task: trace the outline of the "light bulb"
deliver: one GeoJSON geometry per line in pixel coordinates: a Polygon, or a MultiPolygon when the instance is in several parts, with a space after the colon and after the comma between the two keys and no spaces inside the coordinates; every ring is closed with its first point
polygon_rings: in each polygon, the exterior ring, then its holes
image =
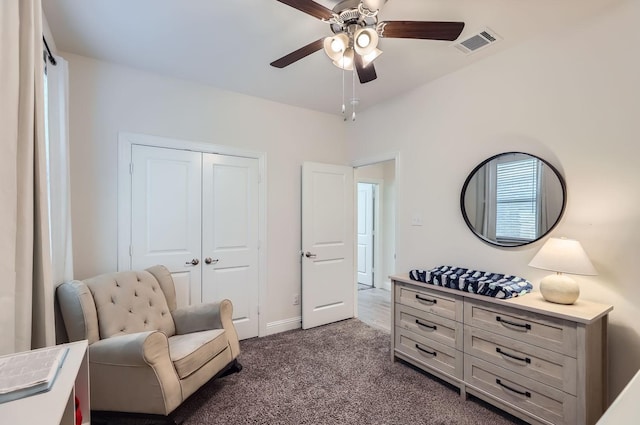
{"type": "Polygon", "coordinates": [[[365,55],[376,49],[379,39],[379,37],[375,29],[368,27],[357,29],[354,35],[354,47],[357,53],[361,55],[365,55]]]}
{"type": "Polygon", "coordinates": [[[357,39],[357,43],[359,47],[364,48],[366,48],[369,44],[371,42],[371,38],[369,36],[366,32],[361,32],[357,39]]]}
{"type": "Polygon", "coordinates": [[[342,39],[336,37],[332,40],[331,44],[331,48],[333,52],[337,53],[343,51],[345,47],[345,45],[342,39]]]}

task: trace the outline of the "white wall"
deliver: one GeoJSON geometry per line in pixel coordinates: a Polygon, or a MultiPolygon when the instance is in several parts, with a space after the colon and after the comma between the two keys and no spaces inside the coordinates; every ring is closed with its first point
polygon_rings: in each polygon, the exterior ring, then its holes
{"type": "Polygon", "coordinates": [[[640,40],[637,24],[640,20],[640,1],[622,1],[611,12],[559,34],[550,34],[477,63],[376,108],[361,112],[356,123],[349,128],[350,158],[355,159],[391,151],[400,151],[397,262],[398,272],[449,264],[516,274],[527,278],[536,284],[547,272],[526,266],[543,242],[520,248],[502,249],[484,243],[473,235],[462,219],[459,207],[460,190],[468,173],[485,158],[504,151],[523,151],[537,155],[554,164],[567,179],[568,203],[564,217],[552,234],[579,239],[599,272],[595,277],[579,277],[583,298],[613,304],[615,308],[610,317],[610,396],[615,397],[640,365],[640,289],[636,267],[640,258],[640,118],[640,57],[637,53],[640,40]],[[426,221],[424,227],[410,227],[412,213],[421,213],[426,221]]]}
{"type": "Polygon", "coordinates": [[[117,267],[117,154],[118,132],[123,131],[231,146],[249,150],[267,153],[267,284],[266,317],[267,325],[300,317],[300,307],[292,304],[292,294],[300,292],[300,190],[301,163],[306,160],[310,161],[346,164],[345,145],[337,135],[343,134],[344,124],[341,118],[219,90],[214,88],[162,77],[66,53],[61,54],[69,60],[70,78],[70,124],[72,211],[75,277],[80,280],[100,273],[115,271],[117,267]]]}

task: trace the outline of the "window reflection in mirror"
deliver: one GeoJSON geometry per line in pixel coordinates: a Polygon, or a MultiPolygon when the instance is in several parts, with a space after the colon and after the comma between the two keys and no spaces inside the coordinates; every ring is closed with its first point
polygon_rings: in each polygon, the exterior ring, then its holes
{"type": "Polygon", "coordinates": [[[487,242],[501,246],[518,246],[527,244],[539,239],[549,232],[560,220],[566,204],[566,192],[564,180],[556,169],[544,160],[529,154],[516,152],[509,152],[489,158],[474,169],[465,182],[461,195],[461,210],[466,223],[475,234],[487,242]]]}

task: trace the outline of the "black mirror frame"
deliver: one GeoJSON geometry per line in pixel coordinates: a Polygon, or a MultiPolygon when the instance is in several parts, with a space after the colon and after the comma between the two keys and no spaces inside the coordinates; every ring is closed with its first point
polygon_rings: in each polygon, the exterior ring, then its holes
{"type": "Polygon", "coordinates": [[[566,183],[563,177],[557,169],[547,161],[535,155],[523,152],[511,151],[513,152],[505,152],[497,154],[485,160],[478,165],[470,172],[463,185],[460,196],[460,206],[462,215],[465,222],[469,228],[478,238],[491,245],[506,248],[511,248],[524,246],[535,242],[541,239],[551,232],[557,225],[561,219],[565,211],[567,202],[567,196],[566,183]],[[489,239],[477,231],[471,223],[467,215],[464,201],[467,188],[471,180],[475,175],[477,171],[491,161],[504,155],[510,154],[523,154],[537,159],[543,163],[553,171],[560,183],[563,197],[561,210],[555,222],[542,234],[535,239],[530,241],[518,244],[502,244],[496,241],[489,239]]]}

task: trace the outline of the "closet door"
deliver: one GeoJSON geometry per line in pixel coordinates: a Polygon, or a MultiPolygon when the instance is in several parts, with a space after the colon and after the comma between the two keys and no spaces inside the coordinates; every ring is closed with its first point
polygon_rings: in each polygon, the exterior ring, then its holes
{"type": "Polygon", "coordinates": [[[259,206],[258,185],[259,181],[258,160],[204,153],[202,161],[203,165],[202,194],[202,297],[203,302],[216,301],[227,298],[233,302],[234,323],[241,339],[258,336],[259,327],[258,314],[259,286],[258,275],[258,242],[259,206]]]}
{"type": "Polygon", "coordinates": [[[172,274],[175,283],[178,307],[201,302],[201,153],[181,150],[137,145],[132,145],[132,154],[131,245],[130,249],[132,270],[140,270],[158,264],[166,266],[172,274]]]}

